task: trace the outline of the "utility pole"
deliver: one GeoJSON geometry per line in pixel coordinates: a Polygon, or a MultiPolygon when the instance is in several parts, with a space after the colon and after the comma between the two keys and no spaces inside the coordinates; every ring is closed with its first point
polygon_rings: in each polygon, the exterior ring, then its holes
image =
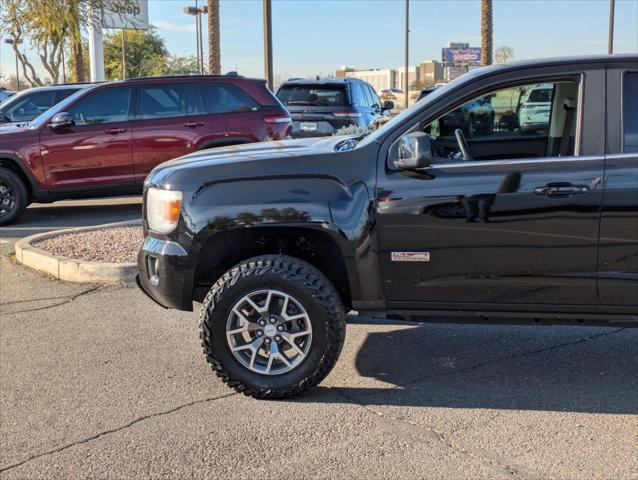
{"type": "Polygon", "coordinates": [[[199,8],[197,17],[199,34],[199,46],[198,44],[200,55],[200,62],[199,66],[200,74],[204,74],[204,67],[203,44],[203,37],[202,22],[201,18],[203,13],[208,13],[208,6],[204,6],[199,8]]]}
{"type": "Polygon", "coordinates": [[[614,27],[615,5],[615,0],[610,0],[609,24],[609,29],[608,36],[609,34],[608,43],[608,54],[613,54],[614,27]]]}
{"type": "Polygon", "coordinates": [[[126,44],[125,39],[125,29],[121,29],[121,39],[122,61],[121,59],[122,67],[122,80],[126,80],[126,57],[125,48],[126,44]]]}
{"type": "Polygon", "coordinates": [[[405,63],[404,80],[405,102],[405,108],[408,109],[409,97],[409,0],[405,0],[405,63]]]}
{"type": "Polygon", "coordinates": [[[65,61],[64,46],[64,42],[62,42],[61,49],[62,68],[63,82],[65,85],[67,82],[66,70],[65,61]]]}
{"type": "Polygon", "coordinates": [[[274,87],[273,82],[273,66],[272,43],[272,17],[271,0],[263,0],[263,19],[264,41],[264,58],[265,76],[267,80],[268,88],[272,91],[274,87]]]}

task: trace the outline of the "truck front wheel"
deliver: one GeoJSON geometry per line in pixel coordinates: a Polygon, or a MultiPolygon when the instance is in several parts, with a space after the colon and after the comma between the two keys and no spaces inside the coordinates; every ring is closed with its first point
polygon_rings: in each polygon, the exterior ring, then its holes
{"type": "Polygon", "coordinates": [[[256,398],[283,398],[293,396],[315,386],[325,378],[336,363],[345,339],[345,311],[338,294],[328,279],[313,266],[299,259],[283,255],[266,255],[252,258],[240,263],[224,274],[213,286],[204,301],[200,317],[202,345],[208,361],[216,375],[237,391],[256,398]]]}

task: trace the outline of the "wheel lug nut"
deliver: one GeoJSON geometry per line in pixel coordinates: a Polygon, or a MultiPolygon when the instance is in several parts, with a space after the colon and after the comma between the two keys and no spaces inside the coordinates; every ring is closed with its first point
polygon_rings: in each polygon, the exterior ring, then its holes
{"type": "Polygon", "coordinates": [[[282,325],[280,325],[277,327],[278,331],[282,331],[284,330],[284,326],[282,325]]]}
{"type": "Polygon", "coordinates": [[[263,332],[262,330],[258,330],[257,333],[257,334],[259,337],[263,336],[263,332]]]}
{"type": "Polygon", "coordinates": [[[276,337],[275,335],[275,340],[276,342],[280,342],[281,340],[281,336],[277,335],[276,337]]]}
{"type": "Polygon", "coordinates": [[[271,342],[270,338],[266,338],[265,341],[266,344],[269,344],[271,342]]]}
{"type": "Polygon", "coordinates": [[[261,326],[265,326],[266,322],[264,320],[260,320],[262,321],[259,321],[259,325],[261,326]]]}
{"type": "Polygon", "coordinates": [[[275,322],[276,324],[276,318],[272,317],[270,319],[270,323],[274,324],[275,322]]]}

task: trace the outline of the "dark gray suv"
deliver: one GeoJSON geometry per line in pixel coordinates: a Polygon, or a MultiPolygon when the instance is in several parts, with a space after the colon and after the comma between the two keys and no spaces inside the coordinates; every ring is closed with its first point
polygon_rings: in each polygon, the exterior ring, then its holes
{"type": "Polygon", "coordinates": [[[359,79],[353,78],[332,78],[319,80],[292,79],[283,83],[277,92],[277,96],[290,112],[293,120],[292,136],[296,138],[303,137],[331,136],[340,128],[352,125],[373,129],[380,123],[380,119],[385,119],[394,105],[391,101],[382,102],[370,84],[359,79]]]}

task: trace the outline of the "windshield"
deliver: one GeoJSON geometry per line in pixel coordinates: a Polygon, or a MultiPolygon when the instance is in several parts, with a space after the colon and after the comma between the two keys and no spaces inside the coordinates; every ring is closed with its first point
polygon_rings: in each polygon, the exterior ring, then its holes
{"type": "Polygon", "coordinates": [[[283,85],[278,92],[277,96],[285,105],[322,106],[348,106],[345,86],[317,85],[302,85],[292,84],[290,85],[283,85]]]}
{"type": "Polygon", "coordinates": [[[51,118],[54,114],[65,110],[69,104],[73,103],[80,95],[82,95],[85,89],[80,89],[48,110],[44,112],[32,120],[29,124],[29,128],[37,128],[44,122],[51,118]]]}

